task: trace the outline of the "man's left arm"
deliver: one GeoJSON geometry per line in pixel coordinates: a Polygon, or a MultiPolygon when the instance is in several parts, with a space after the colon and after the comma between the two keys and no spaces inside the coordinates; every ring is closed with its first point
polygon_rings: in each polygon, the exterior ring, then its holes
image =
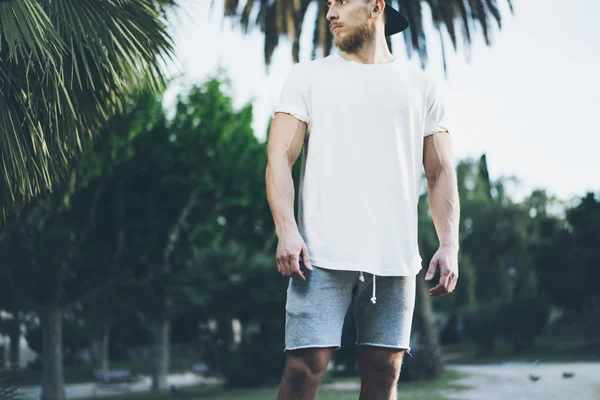
{"type": "Polygon", "coordinates": [[[453,157],[451,138],[448,132],[444,131],[429,135],[424,138],[423,162],[426,176],[429,195],[429,204],[434,224],[440,243],[440,247],[431,260],[425,279],[429,281],[435,276],[436,270],[440,269],[440,279],[438,285],[430,289],[430,295],[435,297],[447,295],[455,289],[458,277],[459,223],[460,211],[457,180],[453,157]]]}

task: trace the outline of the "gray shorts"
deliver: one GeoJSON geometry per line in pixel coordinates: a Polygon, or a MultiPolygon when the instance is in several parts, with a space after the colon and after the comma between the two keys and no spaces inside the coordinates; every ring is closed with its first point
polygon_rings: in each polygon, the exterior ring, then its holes
{"type": "Polygon", "coordinates": [[[341,338],[344,321],[348,309],[352,305],[356,323],[356,345],[369,345],[410,350],[410,338],[415,300],[416,276],[393,277],[375,276],[376,300],[373,304],[373,274],[363,273],[364,281],[360,281],[360,272],[331,270],[313,266],[313,271],[308,270],[301,264],[301,269],[306,277],[306,281],[290,278],[287,294],[285,332],[285,350],[316,347],[333,347],[337,350],[341,345],[341,338]]]}

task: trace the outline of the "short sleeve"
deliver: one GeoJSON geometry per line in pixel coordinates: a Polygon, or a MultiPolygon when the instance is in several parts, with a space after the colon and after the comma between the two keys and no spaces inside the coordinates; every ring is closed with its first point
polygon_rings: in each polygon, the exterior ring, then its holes
{"type": "Polygon", "coordinates": [[[308,124],[310,120],[306,98],[305,83],[306,85],[306,78],[298,64],[295,64],[285,80],[280,95],[279,100],[275,108],[274,113],[281,112],[287,113],[292,115],[296,118],[308,124]]]}
{"type": "Polygon", "coordinates": [[[438,132],[443,131],[449,132],[446,117],[446,108],[444,95],[440,88],[433,82],[430,82],[427,94],[427,108],[425,122],[424,137],[438,132]]]}

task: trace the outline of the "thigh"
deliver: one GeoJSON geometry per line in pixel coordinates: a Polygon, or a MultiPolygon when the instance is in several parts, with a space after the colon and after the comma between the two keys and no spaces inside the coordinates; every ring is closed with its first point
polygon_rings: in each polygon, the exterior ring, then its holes
{"type": "Polygon", "coordinates": [[[315,348],[332,347],[336,349],[340,347],[342,330],[344,319],[352,298],[352,274],[345,271],[338,271],[325,269],[314,266],[312,272],[302,267],[306,280],[290,279],[287,292],[285,332],[285,351],[306,348],[315,348]]]}
{"type": "Polygon", "coordinates": [[[360,282],[353,303],[354,312],[357,328],[357,345],[369,345],[410,351],[410,340],[416,292],[416,276],[398,277],[376,277],[376,295],[377,299],[375,305],[370,301],[373,288],[373,275],[365,274],[365,282],[360,282]]]}

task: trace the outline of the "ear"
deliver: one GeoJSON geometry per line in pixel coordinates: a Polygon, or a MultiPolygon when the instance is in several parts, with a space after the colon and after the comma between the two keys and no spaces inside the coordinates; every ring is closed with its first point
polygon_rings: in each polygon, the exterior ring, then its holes
{"type": "Polygon", "coordinates": [[[379,15],[383,14],[385,5],[385,0],[375,0],[372,11],[373,16],[374,15],[379,15]]]}

